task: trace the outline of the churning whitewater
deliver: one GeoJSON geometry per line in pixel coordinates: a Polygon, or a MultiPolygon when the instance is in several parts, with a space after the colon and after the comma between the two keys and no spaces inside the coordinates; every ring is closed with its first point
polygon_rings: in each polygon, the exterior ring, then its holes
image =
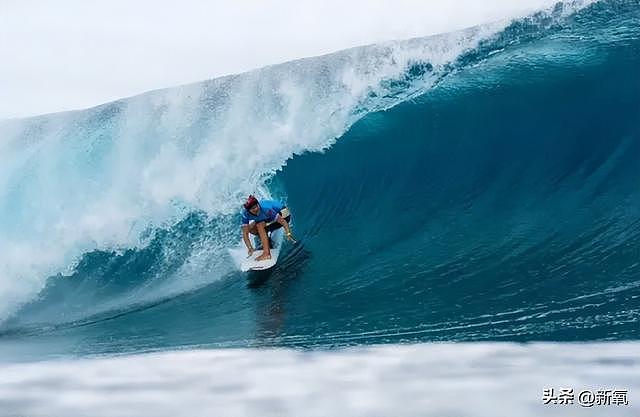
{"type": "Polygon", "coordinates": [[[91,109],[0,122],[0,338],[11,355],[111,353],[193,346],[336,346],[369,343],[446,340],[620,340],[637,338],[640,313],[640,166],[640,84],[636,71],[640,63],[640,7],[637,1],[565,2],[522,19],[494,23],[436,36],[366,46],[120,100],[91,109]],[[292,209],[298,245],[289,245],[274,271],[249,277],[237,271],[226,250],[239,242],[239,206],[248,193],[281,199],[292,209]]]}

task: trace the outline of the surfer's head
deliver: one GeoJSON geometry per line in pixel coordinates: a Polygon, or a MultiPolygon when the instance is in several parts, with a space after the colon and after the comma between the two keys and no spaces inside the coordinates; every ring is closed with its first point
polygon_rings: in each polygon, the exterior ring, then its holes
{"type": "Polygon", "coordinates": [[[246,210],[250,212],[254,212],[259,210],[259,202],[255,196],[251,195],[247,198],[247,200],[243,205],[246,210]]]}

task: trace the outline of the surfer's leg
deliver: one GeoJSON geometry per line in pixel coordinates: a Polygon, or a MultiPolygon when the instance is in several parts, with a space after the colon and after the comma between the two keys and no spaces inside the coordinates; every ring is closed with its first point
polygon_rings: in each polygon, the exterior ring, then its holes
{"type": "Polygon", "coordinates": [[[255,259],[258,261],[264,260],[271,259],[269,240],[265,226],[265,222],[256,223],[256,228],[262,244],[263,249],[263,253],[255,259]]]}
{"type": "Polygon", "coordinates": [[[261,249],[261,244],[259,241],[260,239],[259,232],[254,221],[249,222],[249,232],[251,235],[251,239],[253,243],[258,250],[261,249]],[[259,238],[256,241],[255,237],[259,238]]]}
{"type": "Polygon", "coordinates": [[[282,225],[281,224],[277,222],[277,220],[280,215],[278,214],[276,217],[274,221],[267,225],[266,225],[265,229],[267,232],[269,239],[270,248],[274,248],[274,243],[271,237],[272,232],[282,227],[282,225]]]}

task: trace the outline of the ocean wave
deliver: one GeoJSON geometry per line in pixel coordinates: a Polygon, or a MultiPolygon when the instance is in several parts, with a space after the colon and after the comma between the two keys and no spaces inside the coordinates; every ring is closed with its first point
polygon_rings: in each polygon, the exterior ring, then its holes
{"type": "MultiPolygon", "coordinates": [[[[638,3],[608,1],[592,4],[567,2],[515,22],[501,22],[444,35],[362,47],[169,90],[154,92],[87,110],[2,123],[0,178],[2,224],[0,294],[5,331],[103,326],[149,308],[167,319],[192,308],[191,297],[237,298],[237,287],[227,288],[221,278],[239,278],[224,252],[237,241],[237,203],[248,192],[288,199],[305,249],[290,251],[277,277],[304,276],[314,283],[302,297],[310,308],[284,337],[271,315],[262,338],[267,344],[330,344],[343,326],[354,326],[338,343],[398,340],[516,338],[615,338],[606,328],[617,327],[620,339],[634,334],[629,321],[638,314],[633,305],[638,265],[632,260],[639,241],[636,180],[638,82],[632,74],[638,59],[638,3]],[[334,319],[323,319],[315,299],[332,300],[334,319]],[[596,301],[581,310],[581,299],[591,293],[596,301]],[[509,311],[520,311],[503,325],[499,318],[509,311]],[[310,322],[327,327],[318,334],[308,329],[310,322]],[[379,328],[381,337],[357,337],[379,328]],[[370,310],[369,299],[378,301],[379,311],[370,310]],[[553,290],[557,285],[570,286],[564,294],[553,290]],[[597,317],[609,317],[601,327],[597,317]],[[615,315],[614,304],[625,312],[615,315]]],[[[246,328],[234,333],[225,320],[206,337],[222,340],[254,340],[246,328]]],[[[212,320],[223,312],[209,311],[201,320],[212,320]]],[[[194,329],[182,340],[200,340],[194,329]]]]}

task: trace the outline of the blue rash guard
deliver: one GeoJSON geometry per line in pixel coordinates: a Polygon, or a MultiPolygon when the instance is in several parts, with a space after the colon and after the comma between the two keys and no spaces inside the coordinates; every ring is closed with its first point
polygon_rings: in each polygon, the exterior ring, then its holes
{"type": "Polygon", "coordinates": [[[260,222],[264,221],[268,223],[274,221],[281,210],[285,207],[283,203],[278,201],[272,200],[262,200],[259,202],[260,210],[257,216],[255,216],[245,209],[243,209],[242,216],[242,225],[248,225],[250,221],[260,222]]]}

